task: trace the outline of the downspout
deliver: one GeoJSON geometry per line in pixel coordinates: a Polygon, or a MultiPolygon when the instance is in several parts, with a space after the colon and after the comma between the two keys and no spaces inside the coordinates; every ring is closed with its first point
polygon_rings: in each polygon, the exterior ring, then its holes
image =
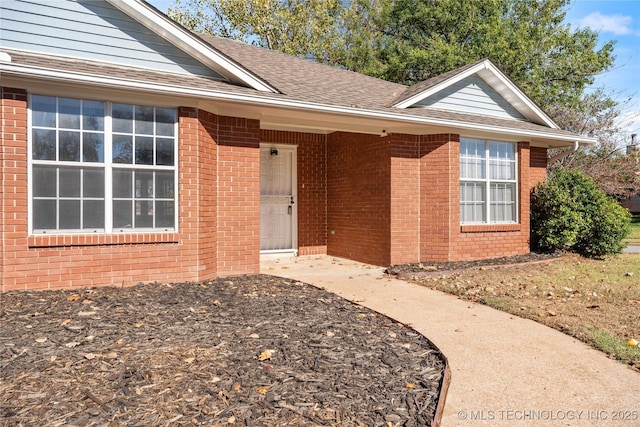
{"type": "Polygon", "coordinates": [[[577,152],[580,146],[578,141],[575,141],[572,149],[569,149],[557,154],[552,157],[548,159],[548,164],[550,164],[554,162],[562,159],[566,157],[570,154],[577,152]]]}

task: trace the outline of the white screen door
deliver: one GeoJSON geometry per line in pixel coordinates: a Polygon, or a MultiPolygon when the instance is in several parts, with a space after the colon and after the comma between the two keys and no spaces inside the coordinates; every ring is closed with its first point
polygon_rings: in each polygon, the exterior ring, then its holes
{"type": "Polygon", "coordinates": [[[260,243],[262,252],[276,252],[295,251],[297,246],[296,235],[297,226],[296,191],[296,146],[269,145],[261,145],[260,174],[261,211],[260,222],[260,243]]]}

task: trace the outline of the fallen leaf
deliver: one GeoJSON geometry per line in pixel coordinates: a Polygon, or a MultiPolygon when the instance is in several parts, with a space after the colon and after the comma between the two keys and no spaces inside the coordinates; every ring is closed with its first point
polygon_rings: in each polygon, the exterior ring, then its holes
{"type": "Polygon", "coordinates": [[[79,342],[71,341],[73,342],[69,342],[63,345],[68,348],[73,348],[81,344],[79,342]]]}
{"type": "Polygon", "coordinates": [[[235,385],[234,383],[233,390],[235,391],[239,391],[241,389],[241,385],[240,383],[236,383],[235,385]]]}
{"type": "Polygon", "coordinates": [[[85,358],[89,360],[92,360],[96,358],[97,356],[97,354],[91,353],[87,353],[84,355],[84,359],[85,358]]]}
{"type": "Polygon", "coordinates": [[[263,361],[269,359],[271,359],[272,356],[274,351],[276,350],[270,350],[268,349],[264,351],[258,356],[258,360],[263,361]]]}
{"type": "Polygon", "coordinates": [[[64,326],[68,325],[71,321],[71,319],[67,319],[63,321],[62,321],[60,325],[60,326],[64,326]]]}
{"type": "Polygon", "coordinates": [[[80,297],[79,295],[71,295],[67,297],[67,300],[70,301],[77,301],[81,298],[80,297]]]}
{"type": "Polygon", "coordinates": [[[251,334],[247,337],[254,339],[258,339],[261,337],[258,334],[254,333],[251,334]]]}
{"type": "Polygon", "coordinates": [[[43,337],[35,339],[36,342],[39,343],[43,343],[47,341],[47,338],[46,337],[43,337]]]}
{"type": "Polygon", "coordinates": [[[627,341],[627,346],[631,347],[635,347],[639,346],[639,344],[638,340],[631,338],[627,341]]]}
{"type": "Polygon", "coordinates": [[[406,383],[406,387],[410,389],[411,389],[415,388],[415,384],[411,383],[406,383]]]}
{"type": "Polygon", "coordinates": [[[547,315],[553,317],[557,315],[557,313],[553,311],[549,311],[548,310],[547,315]]]}
{"type": "Polygon", "coordinates": [[[357,317],[359,318],[363,318],[366,317],[366,314],[362,313],[358,313],[357,317]]]}
{"type": "Polygon", "coordinates": [[[334,337],[335,335],[336,334],[331,331],[326,331],[326,336],[330,337],[334,337]]]}
{"type": "Polygon", "coordinates": [[[394,338],[396,338],[397,334],[393,332],[391,332],[390,334],[389,332],[389,337],[394,338]]]}
{"type": "Polygon", "coordinates": [[[134,327],[136,328],[140,328],[144,326],[144,324],[140,322],[136,322],[135,324],[134,322],[134,327]]]}
{"type": "Polygon", "coordinates": [[[118,356],[119,355],[115,352],[111,352],[104,355],[104,358],[109,359],[116,359],[118,356]]]}
{"type": "Polygon", "coordinates": [[[234,424],[236,420],[235,416],[231,416],[228,420],[227,422],[230,424],[234,424]]]}
{"type": "Polygon", "coordinates": [[[50,362],[55,362],[56,359],[57,361],[57,356],[53,355],[50,357],[50,362]]]}
{"type": "Polygon", "coordinates": [[[256,391],[261,394],[266,394],[270,387],[271,386],[261,386],[256,388],[256,391]]]}
{"type": "Polygon", "coordinates": [[[195,357],[192,357],[184,359],[185,363],[190,364],[194,362],[195,361],[195,357]]]}
{"type": "Polygon", "coordinates": [[[85,305],[89,305],[93,303],[93,301],[86,299],[82,301],[82,304],[85,305]]]}

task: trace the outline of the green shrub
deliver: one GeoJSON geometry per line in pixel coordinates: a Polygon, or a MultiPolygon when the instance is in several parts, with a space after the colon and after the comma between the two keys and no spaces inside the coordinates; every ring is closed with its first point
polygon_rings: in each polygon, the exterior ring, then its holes
{"type": "Polygon", "coordinates": [[[630,232],[630,213],[598,188],[592,179],[577,169],[559,169],[552,174],[546,182],[540,184],[536,187],[532,196],[531,213],[532,240],[537,248],[543,250],[568,250],[590,257],[600,257],[621,252],[625,246],[622,241],[630,232]]]}

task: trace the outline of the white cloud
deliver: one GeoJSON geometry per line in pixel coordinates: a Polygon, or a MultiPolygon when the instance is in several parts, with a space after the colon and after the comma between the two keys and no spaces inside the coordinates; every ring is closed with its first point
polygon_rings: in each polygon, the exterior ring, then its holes
{"type": "Polygon", "coordinates": [[[604,15],[599,12],[593,12],[580,20],[580,26],[585,27],[589,27],[595,31],[608,32],[617,35],[626,35],[634,33],[631,25],[632,21],[632,17],[630,16],[620,14],[608,15],[604,15]]]}

